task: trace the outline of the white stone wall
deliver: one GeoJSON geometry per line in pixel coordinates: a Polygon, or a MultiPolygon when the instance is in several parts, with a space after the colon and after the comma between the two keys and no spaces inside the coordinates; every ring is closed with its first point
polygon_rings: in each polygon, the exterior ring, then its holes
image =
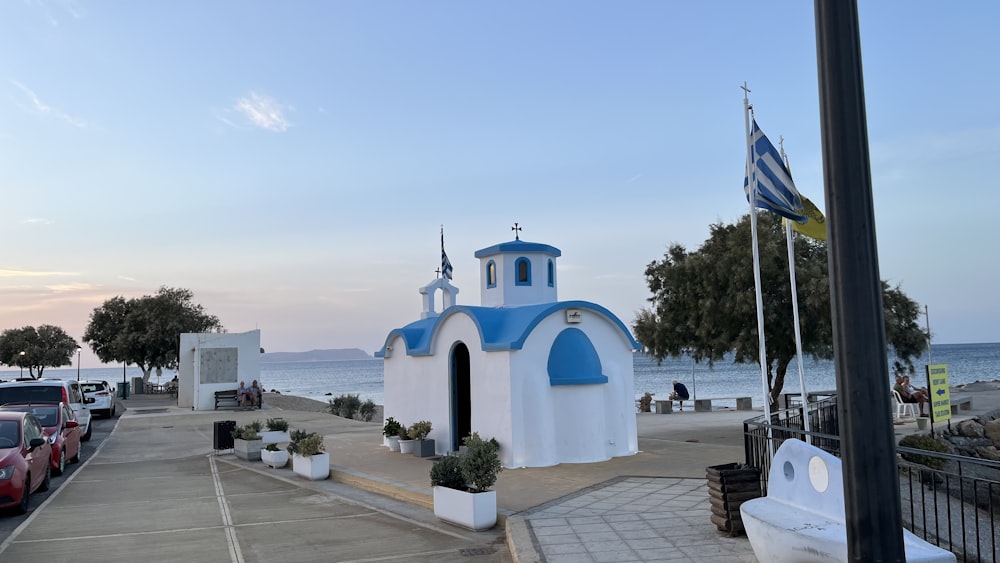
{"type": "Polygon", "coordinates": [[[514,306],[557,302],[558,274],[557,258],[547,253],[529,252],[518,254],[511,252],[505,252],[481,258],[481,305],[487,307],[514,306]],[[520,286],[516,284],[516,271],[515,262],[522,257],[527,258],[531,264],[531,286],[520,286]],[[487,265],[492,259],[497,267],[497,285],[492,288],[487,288],[487,265]],[[548,287],[548,275],[547,265],[550,258],[553,262],[554,274],[554,286],[548,287]]]}

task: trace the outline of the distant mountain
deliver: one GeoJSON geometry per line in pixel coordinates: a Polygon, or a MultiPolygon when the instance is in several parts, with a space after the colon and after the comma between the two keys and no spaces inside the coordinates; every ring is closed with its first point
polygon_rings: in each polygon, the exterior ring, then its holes
{"type": "Polygon", "coordinates": [[[360,349],[354,348],[349,349],[336,349],[314,350],[303,352],[281,352],[265,353],[260,356],[260,363],[293,362],[327,361],[372,359],[372,356],[360,349]]]}

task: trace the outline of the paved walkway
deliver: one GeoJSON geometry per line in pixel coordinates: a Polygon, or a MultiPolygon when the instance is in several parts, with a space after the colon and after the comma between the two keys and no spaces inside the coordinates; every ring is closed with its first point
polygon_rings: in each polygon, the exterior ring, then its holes
{"type": "MultiPolygon", "coordinates": [[[[128,410],[99,452],[41,506],[32,506],[32,515],[0,545],[0,560],[41,560],[152,561],[467,561],[500,562],[619,561],[756,561],[746,537],[731,538],[711,524],[704,468],[743,460],[742,420],[753,414],[742,411],[689,412],[637,415],[641,453],[596,464],[566,464],[545,468],[506,469],[496,483],[502,525],[488,532],[470,532],[439,522],[433,516],[428,460],[388,451],[381,443],[381,426],[317,413],[283,410],[265,404],[264,411],[193,412],[172,406],[168,396],[136,396],[124,402],[128,410]],[[311,482],[295,477],[289,468],[276,470],[211,450],[214,421],[234,420],[239,424],[281,416],[294,428],[323,433],[331,459],[331,480],[311,482]]],[[[973,416],[1000,402],[982,396],[965,416],[973,416]]],[[[915,422],[896,426],[898,434],[914,432],[915,422]]]]}

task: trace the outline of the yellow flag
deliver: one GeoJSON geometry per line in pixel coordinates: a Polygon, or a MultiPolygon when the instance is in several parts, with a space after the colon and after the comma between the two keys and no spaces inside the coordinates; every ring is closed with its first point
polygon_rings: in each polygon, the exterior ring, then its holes
{"type": "MultiPolygon", "coordinates": [[[[808,219],[805,223],[791,222],[793,230],[811,238],[825,241],[827,237],[825,219],[822,213],[811,200],[802,195],[803,209],[802,214],[806,215],[808,219]]],[[[784,221],[789,221],[785,218],[784,221]]]]}

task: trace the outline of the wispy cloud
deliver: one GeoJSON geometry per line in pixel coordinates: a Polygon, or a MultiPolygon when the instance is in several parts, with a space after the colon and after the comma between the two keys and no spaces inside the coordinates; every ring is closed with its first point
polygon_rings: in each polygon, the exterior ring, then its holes
{"type": "Polygon", "coordinates": [[[120,275],[116,278],[120,280],[133,282],[137,280],[136,279],[131,277],[120,275]]]}
{"type": "Polygon", "coordinates": [[[65,10],[73,19],[81,19],[84,15],[84,11],[80,8],[79,3],[74,0],[62,0],[58,2],[49,2],[41,0],[24,0],[27,5],[36,7],[41,11],[52,27],[59,27],[59,21],[54,14],[52,9],[50,9],[50,4],[59,4],[58,8],[65,10]]]}
{"type": "Polygon", "coordinates": [[[85,128],[87,124],[84,120],[75,117],[49,105],[40,99],[38,95],[28,87],[21,83],[15,80],[11,80],[11,83],[21,90],[29,104],[27,107],[22,106],[26,111],[56,118],[61,120],[75,127],[81,128],[85,128]]]}
{"type": "Polygon", "coordinates": [[[9,269],[0,269],[0,277],[34,277],[57,276],[76,276],[81,274],[74,272],[44,271],[19,270],[9,269]]]}
{"type": "Polygon", "coordinates": [[[22,223],[27,224],[36,224],[49,225],[54,223],[54,221],[49,219],[39,218],[27,218],[23,220],[22,219],[22,223]]]}
{"type": "Polygon", "coordinates": [[[269,97],[252,91],[249,95],[238,99],[234,109],[244,115],[254,126],[271,131],[280,132],[286,131],[291,125],[285,115],[286,107],[269,97]]]}
{"type": "Polygon", "coordinates": [[[85,291],[92,291],[98,289],[99,286],[86,283],[70,283],[66,284],[57,284],[44,286],[50,290],[59,293],[85,291]]]}

